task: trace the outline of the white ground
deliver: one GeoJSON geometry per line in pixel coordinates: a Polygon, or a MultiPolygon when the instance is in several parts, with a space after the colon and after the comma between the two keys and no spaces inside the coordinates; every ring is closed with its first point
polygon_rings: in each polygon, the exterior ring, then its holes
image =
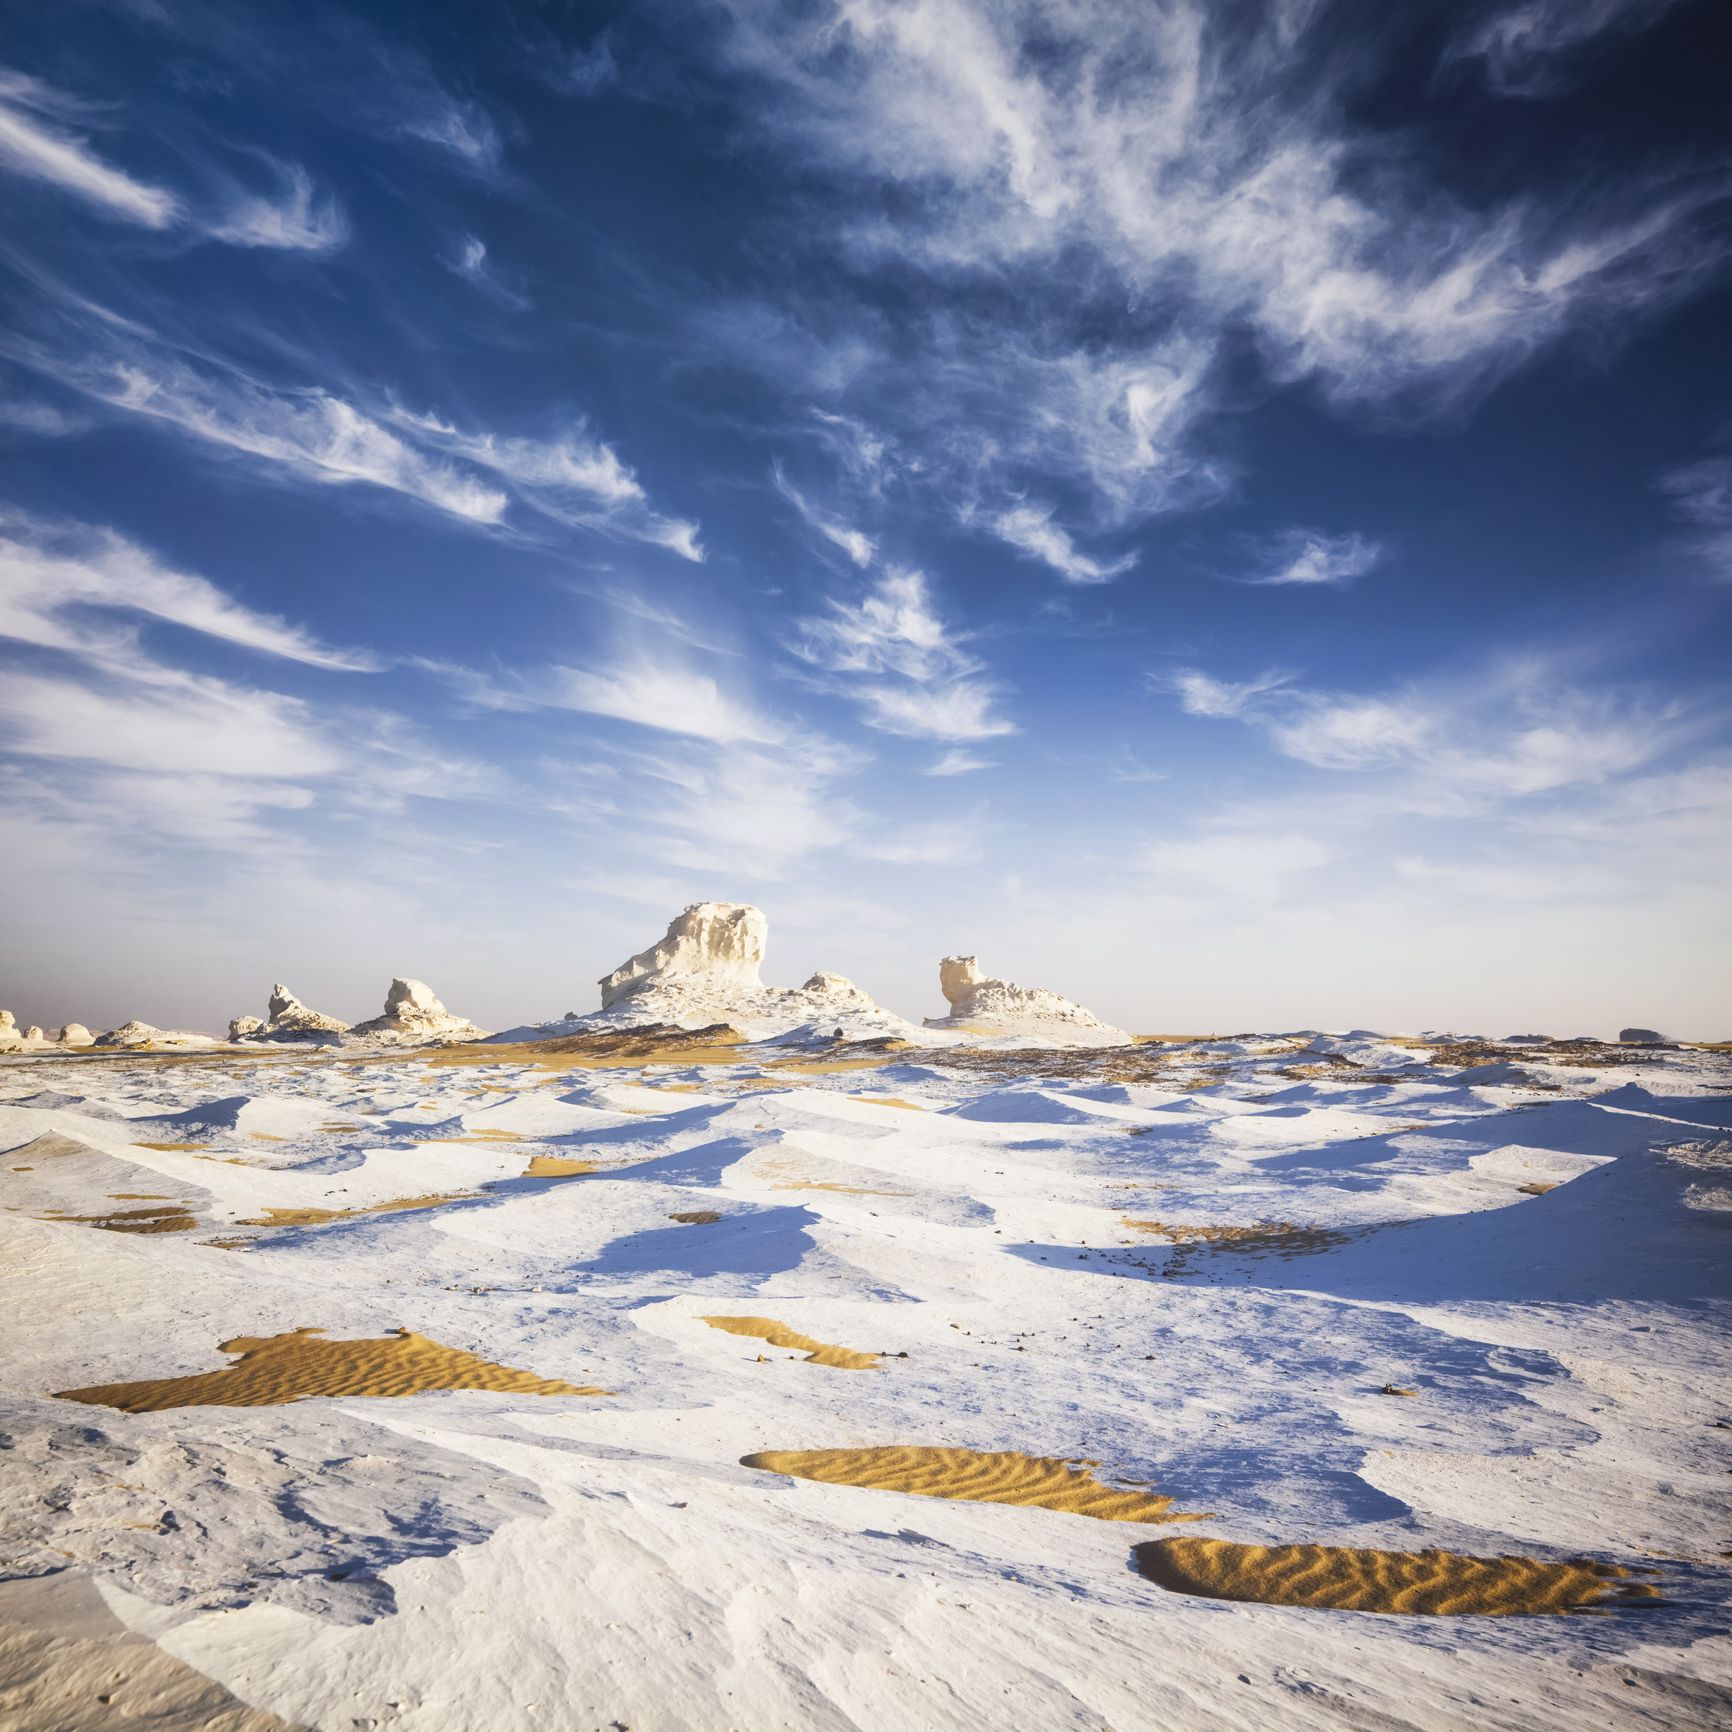
{"type": "Polygon", "coordinates": [[[433,1068],[413,1057],[28,1058],[0,1067],[0,1235],[4,1236],[3,1575],[88,1579],[119,1621],[250,1704],[307,1727],[716,1729],[829,1728],[1694,1728],[1730,1723],[1732,1065],[1690,1050],[1602,1068],[1531,1062],[1463,1074],[1376,1040],[1270,1040],[1187,1049],[1164,1085],[960,1074],[915,1062],[836,1074],[433,1068]],[[1130,1545],[1166,1534],[1599,1558],[1660,1569],[1667,1604],[1601,1616],[1416,1619],[1232,1604],[1167,1594],[1130,1570],[1130,1545]],[[605,1399],[460,1393],[135,1415],[52,1399],[64,1387],[219,1368],[218,1341],[309,1325],[360,1336],[402,1325],[505,1364],[616,1392],[605,1399]],[[1176,1530],[789,1480],[739,1465],[752,1450],[930,1442],[1098,1459],[1100,1477],[1143,1479],[1210,1522],[1176,1530]],[[1277,1221],[1342,1229],[1340,1241],[1290,1255],[1168,1246],[1124,1226],[1126,1216],[1188,1225],[1277,1221]],[[710,1311],[766,1314],[821,1340],[894,1354],[873,1372],[835,1371],[699,1322],[710,1311]],[[433,1209],[266,1232],[233,1225],[268,1208],[344,1207],[488,1185],[482,1196],[433,1209]],[[137,1207],[115,1193],[167,1195],[196,1209],[200,1231],[143,1238],[45,1218],[137,1207]],[[536,1152],[604,1161],[613,1171],[552,1181],[521,1177],[536,1152]],[[515,1130],[516,1143],[427,1140],[515,1130]]]}

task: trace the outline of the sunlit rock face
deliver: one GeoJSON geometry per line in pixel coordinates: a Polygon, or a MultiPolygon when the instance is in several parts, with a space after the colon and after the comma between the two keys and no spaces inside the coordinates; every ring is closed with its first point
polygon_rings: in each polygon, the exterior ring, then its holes
{"type": "Polygon", "coordinates": [[[387,994],[382,1015],[357,1024],[348,1032],[354,1037],[385,1040],[394,1044],[439,1043],[483,1038],[484,1032],[471,1022],[448,1011],[429,985],[415,978],[394,978],[387,994]]]}
{"type": "Polygon", "coordinates": [[[763,912],[752,905],[706,902],[689,906],[671,921],[664,937],[615,969],[600,981],[603,1010],[647,989],[683,981],[701,982],[707,987],[761,990],[759,970],[767,948],[768,924],[763,912]]]}
{"type": "Polygon", "coordinates": [[[305,1005],[285,984],[278,983],[273,986],[267,1005],[267,1017],[263,1020],[250,1016],[237,1017],[230,1022],[230,1039],[237,1041],[306,1041],[321,1044],[331,1044],[348,1030],[349,1025],[336,1018],[318,1012],[305,1005]]]}
{"type": "Polygon", "coordinates": [[[1022,986],[983,974],[974,955],[953,954],[940,960],[940,987],[950,1009],[947,1017],[928,1020],[927,1027],[965,1029],[994,1037],[1022,1033],[1041,1043],[1088,1045],[1128,1044],[1132,1037],[1095,1016],[1092,1012],[1052,991],[1022,986]]]}

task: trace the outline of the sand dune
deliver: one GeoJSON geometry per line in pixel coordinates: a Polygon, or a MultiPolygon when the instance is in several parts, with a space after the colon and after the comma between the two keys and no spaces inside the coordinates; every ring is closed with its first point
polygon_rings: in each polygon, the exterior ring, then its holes
{"type": "Polygon", "coordinates": [[[730,1334],[758,1338],[772,1345],[803,1352],[806,1362],[842,1369],[869,1370],[877,1368],[882,1357],[879,1353],[857,1351],[820,1342],[797,1332],[774,1320],[758,1316],[713,1316],[702,1316],[701,1321],[730,1334]]]}

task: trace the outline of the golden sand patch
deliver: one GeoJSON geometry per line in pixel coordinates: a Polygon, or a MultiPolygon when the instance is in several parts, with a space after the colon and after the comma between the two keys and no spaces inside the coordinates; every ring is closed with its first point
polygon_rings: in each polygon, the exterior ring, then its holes
{"type": "Polygon", "coordinates": [[[964,1501],[979,1501],[1048,1509],[1110,1521],[1161,1522],[1202,1520],[1208,1517],[1172,1512],[1172,1498],[1102,1485],[1089,1470],[1095,1463],[1026,1455],[1019,1452],[978,1452],[957,1447],[887,1446],[866,1448],[760,1452],[743,1457],[741,1465],[813,1480],[964,1501]]]}
{"type": "Polygon", "coordinates": [[[773,1319],[757,1316],[705,1316],[700,1319],[712,1327],[734,1335],[761,1339],[771,1345],[806,1353],[805,1361],[839,1369],[864,1370],[877,1369],[881,1355],[873,1352],[861,1352],[821,1342],[804,1335],[773,1319]]]}
{"type": "Polygon", "coordinates": [[[1170,1275],[1186,1274],[1197,1251],[1204,1250],[1271,1255],[1286,1259],[1325,1250],[1350,1242],[1350,1233],[1283,1222],[1236,1224],[1180,1224],[1120,1217],[1123,1225],[1136,1231],[1164,1237],[1177,1247],[1165,1271],[1170,1275]]]}
{"type": "Polygon", "coordinates": [[[718,1024],[694,1031],[663,1025],[553,1037],[544,1040],[508,1043],[471,1043],[441,1048],[425,1057],[428,1065],[457,1066],[528,1064],[558,1070],[578,1068],[634,1068],[657,1064],[684,1065],[736,1064],[744,1060],[747,1037],[727,1024],[718,1024]]]}
{"type": "Polygon", "coordinates": [[[1387,1551],[1314,1545],[1261,1546],[1211,1539],[1177,1539],[1141,1543],[1132,1550],[1136,1566],[1143,1575],[1169,1591],[1222,1599],[1311,1608],[1414,1615],[1527,1615],[1569,1613],[1613,1603],[1659,1599],[1659,1588],[1630,1579],[1629,1570],[1587,1559],[1558,1563],[1519,1557],[1480,1558],[1443,1551],[1387,1551]]]}
{"type": "Polygon", "coordinates": [[[719,1211],[704,1209],[700,1210],[671,1213],[669,1219],[681,1224],[714,1224],[723,1218],[719,1211]]]}
{"type": "Polygon", "coordinates": [[[149,1193],[110,1193],[110,1200],[131,1201],[148,1201],[171,1202],[176,1200],[167,1194],[149,1193]]]}
{"type": "Polygon", "coordinates": [[[171,1152],[178,1151],[196,1151],[204,1149],[206,1145],[199,1142],[177,1142],[135,1141],[132,1146],[141,1147],[155,1151],[171,1152]]]}
{"type": "Polygon", "coordinates": [[[169,1204],[161,1207],[116,1211],[105,1214],[80,1216],[66,1215],[56,1212],[39,1218],[56,1221],[89,1225],[100,1230],[138,1234],[162,1234],[192,1230],[199,1224],[189,1207],[183,1204],[169,1204]]]}
{"type": "Polygon", "coordinates": [[[897,1097],[883,1094],[852,1095],[848,1098],[867,1104],[871,1104],[919,1112],[928,1110],[924,1105],[897,1097]]]}
{"type": "Polygon", "coordinates": [[[267,1208],[262,1217],[242,1219],[238,1224],[245,1226],[272,1227],[311,1226],[378,1214],[429,1209],[477,1196],[475,1191],[393,1199],[375,1204],[339,1209],[313,1207],[293,1208],[267,1208]]]}
{"type": "Polygon", "coordinates": [[[341,1132],[353,1133],[362,1131],[364,1127],[358,1124],[339,1122],[323,1123],[317,1127],[320,1131],[336,1133],[341,1132]]]}
{"type": "Polygon", "coordinates": [[[435,1144],[484,1144],[504,1142],[515,1142],[521,1140],[521,1133],[499,1129],[484,1129],[439,1137],[418,1137],[414,1139],[418,1145],[435,1144]]]}
{"type": "Polygon", "coordinates": [[[434,1390],[476,1389],[515,1394],[596,1396],[611,1393],[598,1387],[576,1385],[499,1365],[400,1328],[381,1338],[323,1340],[321,1329],[303,1328],[272,1337],[237,1337],[218,1345],[221,1352],[240,1355],[235,1364],[214,1372],[86,1387],[56,1392],[58,1398],[142,1413],[191,1406],[266,1406],[319,1396],[401,1397],[434,1390]]]}
{"type": "Polygon", "coordinates": [[[1534,1181],[1516,1186],[1518,1193],[1531,1196],[1543,1196],[1559,1187],[1559,1182],[1534,1181]]]}
{"type": "Polygon", "coordinates": [[[597,1171],[601,1164],[597,1162],[560,1156],[541,1154],[530,1157],[524,1176],[539,1178],[556,1178],[580,1176],[597,1171]]]}
{"type": "Polygon", "coordinates": [[[893,1197],[907,1197],[915,1193],[903,1190],[873,1188],[847,1185],[842,1183],[801,1179],[774,1180],[770,1188],[780,1191],[824,1192],[860,1196],[893,1197]]]}

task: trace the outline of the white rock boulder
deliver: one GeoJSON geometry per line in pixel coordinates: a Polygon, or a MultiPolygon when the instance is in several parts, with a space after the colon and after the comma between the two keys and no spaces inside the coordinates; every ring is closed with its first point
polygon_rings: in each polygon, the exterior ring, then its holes
{"type": "Polygon", "coordinates": [[[423,1044],[457,1042],[484,1038],[484,1032],[472,1023],[449,1012],[427,984],[415,979],[395,978],[388,991],[382,1015],[353,1026],[350,1036],[385,1040],[394,1044],[423,1044]]]}
{"type": "Polygon", "coordinates": [[[278,983],[273,986],[267,1005],[267,1018],[262,1022],[249,1016],[237,1017],[230,1023],[230,1039],[237,1041],[302,1041],[312,1044],[333,1044],[350,1026],[338,1019],[316,1011],[302,1003],[285,984],[278,983]]]}
{"type": "Polygon", "coordinates": [[[69,1047],[83,1047],[93,1044],[93,1037],[89,1028],[84,1025],[75,1022],[66,1024],[60,1031],[58,1038],[61,1045],[69,1047]]]}
{"type": "Polygon", "coordinates": [[[763,912],[751,905],[708,902],[691,905],[671,921],[664,937],[618,967],[600,981],[603,1010],[647,990],[686,981],[701,982],[707,990],[750,992],[763,989],[758,972],[767,948],[768,924],[763,912]]]}
{"type": "Polygon", "coordinates": [[[951,1029],[993,1038],[1024,1038],[1031,1044],[1094,1046],[1128,1044],[1132,1036],[1104,1022],[1083,1007],[1047,989],[1025,987],[983,974],[974,955],[953,954],[940,961],[940,986],[949,1007],[948,1017],[927,1020],[930,1028],[951,1029]]]}
{"type": "Polygon", "coordinates": [[[212,1037],[192,1032],[162,1029],[135,1019],[97,1037],[93,1043],[96,1047],[131,1049],[205,1047],[216,1044],[212,1037]]]}

